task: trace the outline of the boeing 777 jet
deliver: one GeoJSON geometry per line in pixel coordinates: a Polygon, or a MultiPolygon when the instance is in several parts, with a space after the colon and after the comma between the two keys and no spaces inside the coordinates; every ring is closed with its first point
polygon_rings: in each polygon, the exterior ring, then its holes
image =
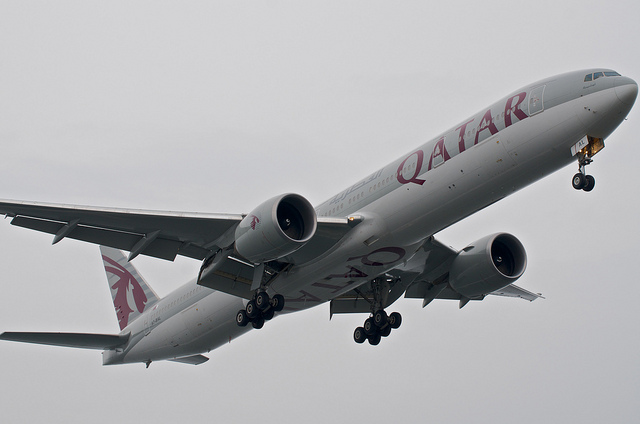
{"type": "Polygon", "coordinates": [[[165,360],[196,364],[206,361],[204,354],[253,329],[260,329],[277,314],[292,313],[330,301],[330,314],[361,313],[368,316],[353,334],[354,342],[376,345],[401,325],[401,314],[387,310],[399,297],[421,299],[423,307],[438,299],[458,300],[460,306],[494,295],[534,300],[541,296],[514,285],[527,266],[525,247],[515,236],[504,233],[490,234],[457,251],[434,239],[434,234],[565,166],[577,163],[577,172],[570,178],[574,188],[588,192],[595,188],[595,178],[585,170],[605,145],[606,138],[622,123],[635,102],[638,88],[634,80],[607,69],[590,69],[563,74],[532,83],[487,106],[476,114],[351,185],[315,208],[300,194],[283,194],[263,202],[248,214],[177,213],[11,201],[0,201],[0,212],[12,218],[13,225],[53,234],[53,244],[68,238],[99,244],[120,330],[118,334],[4,332],[0,338],[6,340],[102,350],[104,365],[165,360]],[[130,263],[140,254],[172,261],[178,255],[203,261],[197,277],[160,299],[130,263]]]}

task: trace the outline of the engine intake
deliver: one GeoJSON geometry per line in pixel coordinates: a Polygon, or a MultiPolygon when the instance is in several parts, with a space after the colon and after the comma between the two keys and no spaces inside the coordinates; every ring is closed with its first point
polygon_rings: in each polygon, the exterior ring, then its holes
{"type": "Polygon", "coordinates": [[[317,228],[317,219],[315,211],[310,203],[302,196],[295,194],[284,194],[273,198],[263,203],[255,209],[242,220],[235,231],[235,248],[238,253],[251,262],[256,263],[261,263],[279,259],[296,251],[312,238],[317,228]]]}
{"type": "Polygon", "coordinates": [[[458,253],[451,265],[449,275],[449,282],[452,288],[462,295],[470,299],[482,297],[487,294],[500,289],[516,281],[525,271],[527,259],[524,247],[515,236],[505,233],[497,233],[485,237],[471,244],[458,253]]]}

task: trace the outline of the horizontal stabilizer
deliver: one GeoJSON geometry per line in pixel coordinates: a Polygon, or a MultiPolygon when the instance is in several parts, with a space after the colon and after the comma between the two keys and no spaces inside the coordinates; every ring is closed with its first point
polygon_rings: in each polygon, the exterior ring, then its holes
{"type": "Polygon", "coordinates": [[[24,332],[5,332],[0,335],[0,339],[4,340],[21,342],[50,345],[68,347],[91,349],[101,349],[99,350],[112,349],[124,345],[129,341],[130,334],[124,335],[95,334],[79,333],[46,333],[24,332]]]}
{"type": "Polygon", "coordinates": [[[180,358],[172,359],[169,361],[188,364],[197,365],[201,364],[209,360],[209,358],[205,356],[201,355],[195,355],[191,356],[183,357],[180,358]]]}

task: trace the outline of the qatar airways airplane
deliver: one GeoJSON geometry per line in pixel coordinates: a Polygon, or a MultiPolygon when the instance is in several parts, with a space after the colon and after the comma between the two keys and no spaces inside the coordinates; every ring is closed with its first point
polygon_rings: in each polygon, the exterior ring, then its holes
{"type": "Polygon", "coordinates": [[[401,296],[422,299],[423,308],[435,299],[456,299],[461,307],[492,294],[534,300],[540,296],[512,284],[524,273],[527,260],[524,247],[516,237],[507,233],[490,234],[457,252],[436,240],[432,235],[573,162],[579,165],[572,181],[574,188],[588,192],[595,187],[595,179],[584,170],[604,147],[604,140],[622,123],[634,104],[639,89],[633,80],[609,69],[589,69],[551,77],[522,87],[342,191],[315,208],[299,194],[284,194],[266,201],[247,214],[213,214],[162,212],[7,201],[0,202],[0,212],[10,217],[13,225],[54,234],[53,244],[67,237],[99,244],[121,332],[117,334],[43,333],[5,332],[0,338],[6,340],[102,350],[104,365],[167,360],[198,365],[208,359],[202,355],[271,320],[275,313],[291,313],[330,301],[330,314],[363,313],[370,315],[353,334],[355,342],[376,345],[401,324],[401,314],[385,310],[401,296]],[[160,299],[132,266],[131,260],[140,254],[170,260],[180,255],[203,261],[197,278],[160,299]],[[127,258],[118,249],[130,251],[127,258]]]}

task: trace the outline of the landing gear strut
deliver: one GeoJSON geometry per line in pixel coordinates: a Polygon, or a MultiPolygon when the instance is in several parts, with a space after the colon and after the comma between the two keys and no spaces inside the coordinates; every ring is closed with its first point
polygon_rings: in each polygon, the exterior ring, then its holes
{"type": "Polygon", "coordinates": [[[370,301],[372,314],[366,319],[362,327],[357,327],[354,332],[354,341],[360,344],[367,340],[372,345],[376,345],[380,343],[382,337],[386,337],[390,335],[392,329],[396,329],[400,327],[402,321],[402,317],[398,312],[394,312],[389,315],[383,310],[382,305],[386,304],[389,291],[389,284],[386,278],[377,278],[371,282],[372,287],[373,299],[370,301]]]}
{"type": "Polygon", "coordinates": [[[236,324],[241,327],[246,327],[250,322],[255,329],[259,329],[263,327],[265,322],[273,318],[275,313],[281,311],[284,307],[285,300],[283,296],[279,294],[274,295],[271,299],[265,291],[259,291],[250,302],[249,301],[244,309],[239,310],[236,316],[236,324]]]}

